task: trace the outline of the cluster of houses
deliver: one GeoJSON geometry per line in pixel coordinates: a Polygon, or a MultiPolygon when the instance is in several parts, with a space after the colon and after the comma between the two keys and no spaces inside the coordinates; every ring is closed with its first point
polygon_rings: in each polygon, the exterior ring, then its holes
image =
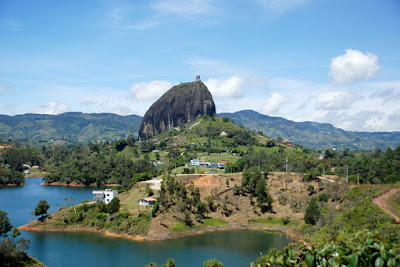
{"type": "Polygon", "coordinates": [[[229,161],[211,162],[207,162],[203,160],[197,159],[192,159],[191,161],[190,159],[190,164],[187,164],[184,166],[189,167],[205,167],[212,168],[225,169],[226,164],[231,162],[229,161]]]}
{"type": "MultiPolygon", "coordinates": [[[[118,196],[118,190],[110,189],[107,189],[103,190],[96,190],[92,191],[93,201],[97,202],[101,201],[107,204],[109,204],[112,200],[118,196]]],[[[143,198],[139,199],[138,204],[141,205],[153,205],[156,201],[156,199],[155,198],[147,197],[145,198],[143,198]]]]}

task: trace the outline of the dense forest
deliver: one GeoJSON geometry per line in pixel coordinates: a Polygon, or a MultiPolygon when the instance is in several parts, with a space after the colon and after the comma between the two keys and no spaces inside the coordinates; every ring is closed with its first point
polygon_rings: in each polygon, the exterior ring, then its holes
{"type": "Polygon", "coordinates": [[[349,181],[363,183],[393,183],[400,180],[400,146],[393,150],[389,148],[383,153],[379,148],[372,152],[352,152],[348,150],[325,150],[322,154],[306,149],[294,144],[288,144],[279,139],[271,139],[259,132],[255,133],[234,124],[231,120],[224,118],[205,117],[198,120],[199,125],[189,124],[182,126],[179,131],[174,129],[150,139],[138,141],[131,135],[126,138],[111,142],[90,142],[84,145],[78,144],[71,146],[43,146],[39,148],[7,141],[1,141],[2,147],[0,151],[0,184],[21,184],[23,180],[23,174],[24,166],[39,165],[43,171],[49,172],[45,177],[46,182],[76,183],[85,185],[94,184],[119,184],[126,187],[138,181],[146,180],[163,172],[170,172],[174,169],[189,163],[191,159],[200,157],[219,158],[224,157],[229,160],[225,172],[240,172],[247,168],[255,166],[260,170],[265,172],[278,171],[286,171],[304,173],[307,180],[323,174],[334,174],[345,178],[348,172],[349,181]]]}

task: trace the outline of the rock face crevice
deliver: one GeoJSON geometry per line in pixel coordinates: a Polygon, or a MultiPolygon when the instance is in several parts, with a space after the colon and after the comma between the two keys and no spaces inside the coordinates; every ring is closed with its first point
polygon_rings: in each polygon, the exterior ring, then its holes
{"type": "Polygon", "coordinates": [[[212,116],[216,114],[215,105],[211,94],[205,85],[200,81],[195,81],[197,82],[185,83],[173,87],[168,91],[152,105],[146,113],[141,123],[139,133],[140,137],[149,136],[153,136],[186,123],[192,121],[201,116],[208,115],[212,116]]]}

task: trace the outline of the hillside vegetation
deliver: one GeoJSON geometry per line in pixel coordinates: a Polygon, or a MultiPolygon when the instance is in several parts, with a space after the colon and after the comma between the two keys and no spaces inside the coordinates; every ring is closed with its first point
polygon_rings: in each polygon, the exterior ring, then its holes
{"type": "Polygon", "coordinates": [[[110,141],[127,137],[131,135],[137,136],[140,123],[142,118],[136,115],[122,116],[108,113],[90,114],[75,112],[69,112],[58,115],[29,114],[10,116],[4,115],[0,115],[0,139],[6,140],[11,139],[15,141],[35,144],[38,142],[46,144],[48,143],[52,144],[55,140],[62,140],[70,142],[81,142],[86,143],[90,141],[110,141]]]}

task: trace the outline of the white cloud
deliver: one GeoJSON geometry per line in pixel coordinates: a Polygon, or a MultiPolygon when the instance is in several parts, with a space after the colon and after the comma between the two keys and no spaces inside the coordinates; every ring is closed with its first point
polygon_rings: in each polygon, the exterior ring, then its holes
{"type": "Polygon", "coordinates": [[[172,87],[172,83],[168,81],[160,81],[156,80],[148,83],[144,82],[134,84],[130,89],[131,94],[137,99],[140,100],[146,100],[155,99],[159,97],[168,90],[172,87]]]}
{"type": "Polygon", "coordinates": [[[384,99],[384,103],[393,102],[400,103],[400,90],[396,90],[395,88],[388,88],[388,89],[374,93],[371,96],[371,98],[382,98],[384,99]]]}
{"type": "Polygon", "coordinates": [[[204,82],[212,94],[214,98],[225,98],[238,97],[242,95],[243,91],[244,80],[241,76],[236,75],[226,79],[221,79],[211,78],[204,82]]]}
{"type": "Polygon", "coordinates": [[[268,115],[270,115],[278,112],[282,105],[290,101],[289,100],[289,99],[283,96],[278,93],[274,93],[264,104],[261,108],[260,112],[263,114],[268,115]]]}
{"type": "Polygon", "coordinates": [[[0,92],[3,92],[5,90],[3,86],[0,85],[0,92]]]}
{"type": "Polygon", "coordinates": [[[364,97],[361,94],[353,92],[341,91],[337,91],[333,92],[330,92],[324,93],[318,96],[316,100],[316,106],[315,104],[316,109],[336,110],[347,109],[355,102],[360,100],[364,97]]]}
{"type": "Polygon", "coordinates": [[[346,84],[369,79],[377,75],[378,71],[379,71],[378,58],[377,56],[373,54],[368,52],[365,54],[357,50],[347,49],[345,54],[331,59],[331,62],[329,75],[333,77],[334,84],[346,84]]]}
{"type": "Polygon", "coordinates": [[[51,102],[46,105],[42,105],[38,107],[34,110],[34,113],[41,114],[47,114],[54,115],[70,111],[70,108],[65,104],[58,104],[55,102],[51,102]]]}

